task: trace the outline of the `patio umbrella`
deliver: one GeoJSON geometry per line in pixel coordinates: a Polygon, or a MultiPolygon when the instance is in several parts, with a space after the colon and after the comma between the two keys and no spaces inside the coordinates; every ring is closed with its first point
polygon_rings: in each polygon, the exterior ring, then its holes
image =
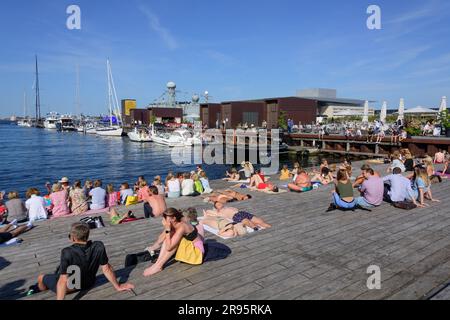
{"type": "Polygon", "coordinates": [[[401,97],[400,102],[398,113],[398,120],[404,120],[405,104],[403,97],[402,99],[401,97]]]}
{"type": "Polygon", "coordinates": [[[446,96],[444,96],[443,98],[442,96],[441,104],[439,110],[439,112],[443,112],[443,111],[447,110],[446,96]]]}
{"type": "Polygon", "coordinates": [[[369,119],[369,102],[367,101],[365,101],[364,109],[364,113],[362,122],[364,123],[368,123],[369,119]]]}
{"type": "Polygon", "coordinates": [[[380,121],[384,123],[385,123],[387,115],[387,103],[388,102],[384,101],[382,107],[380,115],[380,121]]]}

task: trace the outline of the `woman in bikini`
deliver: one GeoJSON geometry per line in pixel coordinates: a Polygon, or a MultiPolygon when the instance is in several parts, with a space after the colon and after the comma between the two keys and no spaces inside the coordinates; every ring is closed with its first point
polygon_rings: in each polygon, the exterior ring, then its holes
{"type": "Polygon", "coordinates": [[[220,202],[224,204],[230,202],[243,201],[248,200],[252,198],[252,196],[248,194],[242,194],[238,192],[231,190],[226,190],[220,191],[221,190],[217,191],[213,194],[205,198],[205,202],[220,202]]]}
{"type": "MultiPolygon", "coordinates": [[[[163,215],[162,223],[164,228],[164,230],[155,243],[155,244],[148,248],[149,251],[155,251],[161,248],[160,254],[156,263],[144,270],[144,276],[148,277],[162,271],[165,264],[173,255],[177,254],[178,249],[182,241],[187,241],[190,245],[183,248],[189,248],[190,252],[180,252],[180,256],[198,256],[203,257],[205,252],[204,245],[204,239],[199,233],[196,227],[191,224],[184,221],[182,213],[176,209],[169,207],[163,215]]],[[[201,264],[202,262],[195,264],[201,264]]]]}
{"type": "Polygon", "coordinates": [[[239,236],[245,235],[247,233],[247,229],[245,227],[242,223],[235,223],[227,218],[219,217],[206,217],[200,221],[200,225],[206,225],[210,227],[219,230],[218,235],[225,238],[233,238],[239,236]]]}

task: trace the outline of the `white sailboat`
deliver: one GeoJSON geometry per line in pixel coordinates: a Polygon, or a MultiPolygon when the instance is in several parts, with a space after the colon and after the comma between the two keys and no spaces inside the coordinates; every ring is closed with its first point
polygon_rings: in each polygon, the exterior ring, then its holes
{"type": "Polygon", "coordinates": [[[107,66],[108,88],[108,92],[109,114],[109,122],[110,120],[109,126],[97,127],[96,130],[96,134],[102,136],[117,136],[119,137],[123,135],[122,121],[121,116],[119,104],[113,78],[111,67],[109,60],[107,60],[107,66]],[[115,116],[117,120],[117,124],[113,124],[113,116],[115,116]]]}
{"type": "Polygon", "coordinates": [[[24,115],[23,119],[18,121],[17,124],[18,126],[23,127],[32,127],[33,124],[31,119],[27,116],[27,101],[26,92],[24,91],[23,97],[23,101],[24,115]]]}

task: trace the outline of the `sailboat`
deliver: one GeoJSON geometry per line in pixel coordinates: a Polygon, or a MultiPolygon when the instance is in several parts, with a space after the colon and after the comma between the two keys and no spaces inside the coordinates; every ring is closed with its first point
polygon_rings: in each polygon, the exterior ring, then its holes
{"type": "Polygon", "coordinates": [[[97,126],[96,131],[97,135],[104,136],[119,136],[119,137],[123,135],[122,121],[121,117],[119,104],[113,78],[111,67],[109,59],[107,61],[108,92],[109,116],[109,123],[104,126],[97,126]]]}
{"type": "Polygon", "coordinates": [[[23,99],[24,115],[23,119],[18,121],[17,124],[18,126],[23,127],[32,127],[32,121],[27,116],[27,101],[26,92],[24,91],[23,99]]]}

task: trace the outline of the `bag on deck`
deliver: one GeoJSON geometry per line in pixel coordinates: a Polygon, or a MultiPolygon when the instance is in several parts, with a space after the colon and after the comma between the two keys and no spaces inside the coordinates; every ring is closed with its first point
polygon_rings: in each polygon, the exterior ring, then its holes
{"type": "Polygon", "coordinates": [[[125,205],[128,206],[138,204],[139,202],[138,196],[127,196],[125,205]]]}
{"type": "Polygon", "coordinates": [[[407,210],[411,210],[417,208],[417,207],[413,202],[409,201],[403,201],[399,202],[393,202],[392,205],[397,208],[407,210]]]}
{"type": "Polygon", "coordinates": [[[101,228],[105,227],[103,220],[101,216],[97,216],[99,217],[87,217],[80,219],[80,222],[87,223],[91,230],[92,229],[101,228]]]}
{"type": "Polygon", "coordinates": [[[155,254],[155,256],[153,256],[147,251],[143,252],[142,252],[135,254],[128,254],[125,259],[125,268],[132,266],[134,266],[140,263],[146,262],[150,261],[155,262],[158,257],[158,254],[155,254]]]}

